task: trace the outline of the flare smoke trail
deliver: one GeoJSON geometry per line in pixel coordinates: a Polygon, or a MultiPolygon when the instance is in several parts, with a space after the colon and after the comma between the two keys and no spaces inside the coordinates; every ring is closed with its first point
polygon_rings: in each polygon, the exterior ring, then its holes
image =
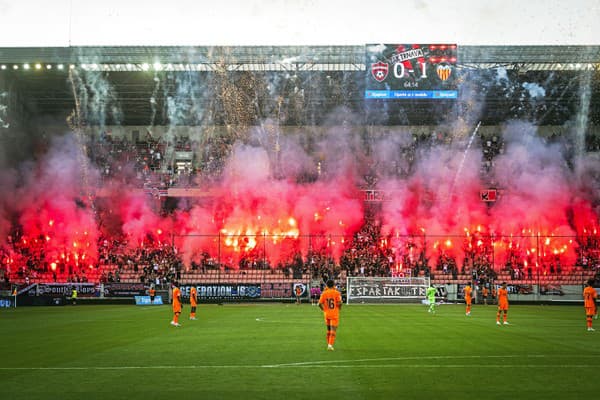
{"type": "MultiPolygon", "coordinates": [[[[14,188],[16,202],[13,210],[14,215],[18,215],[18,225],[22,228],[23,245],[38,249],[43,248],[40,258],[32,261],[39,263],[38,267],[60,262],[78,264],[81,268],[97,264],[97,245],[99,233],[94,213],[86,198],[81,196],[80,188],[83,183],[79,172],[81,168],[79,155],[80,149],[72,135],[54,138],[48,152],[34,165],[26,165],[22,168],[19,181],[14,188]]],[[[97,184],[97,174],[91,177],[97,184]]]]}
{"type": "Polygon", "coordinates": [[[10,127],[9,123],[5,121],[7,118],[7,111],[8,107],[6,104],[2,104],[6,101],[8,97],[8,93],[4,92],[0,92],[0,128],[6,129],[10,127]]]}

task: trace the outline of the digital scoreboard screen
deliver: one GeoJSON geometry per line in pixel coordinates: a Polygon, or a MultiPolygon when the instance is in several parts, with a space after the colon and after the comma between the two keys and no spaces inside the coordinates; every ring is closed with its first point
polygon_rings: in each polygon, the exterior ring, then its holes
{"type": "Polygon", "coordinates": [[[456,99],[458,96],[456,71],[457,55],[457,44],[367,44],[366,49],[366,82],[365,99],[456,99]]]}

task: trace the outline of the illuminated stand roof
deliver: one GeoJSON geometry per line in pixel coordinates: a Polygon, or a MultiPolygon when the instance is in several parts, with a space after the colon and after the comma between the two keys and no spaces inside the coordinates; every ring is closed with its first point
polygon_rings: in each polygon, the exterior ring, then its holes
{"type": "MultiPolygon", "coordinates": [[[[182,71],[190,70],[207,71],[224,69],[232,71],[364,71],[365,45],[356,46],[258,46],[236,47],[192,47],[182,46],[154,47],[150,46],[120,47],[56,47],[0,48],[0,63],[7,66],[40,63],[43,67],[48,64],[54,65],[65,64],[75,65],[92,70],[123,71],[163,70],[182,71]]],[[[491,68],[500,66],[522,70],[583,70],[600,68],[600,46],[462,46],[458,45],[458,65],[469,68],[491,68]]]]}
{"type": "MultiPolygon", "coordinates": [[[[33,115],[54,115],[63,119],[74,107],[73,91],[67,80],[67,70],[100,72],[117,94],[123,117],[118,123],[124,125],[166,125],[173,122],[153,110],[149,100],[154,97],[157,110],[161,110],[166,97],[174,93],[174,76],[191,72],[239,75],[245,72],[296,74],[300,77],[298,84],[306,93],[304,108],[311,107],[317,117],[307,121],[278,121],[290,125],[320,124],[321,114],[338,105],[340,98],[355,111],[362,110],[364,99],[360,89],[361,77],[365,72],[365,45],[315,46],[136,46],[22,47],[0,48],[0,78],[4,75],[6,83],[11,85],[33,115]],[[324,77],[347,90],[344,97],[320,80],[324,77]],[[161,77],[161,90],[155,94],[155,76],[161,77]]],[[[600,71],[600,46],[565,45],[523,46],[462,46],[458,42],[458,67],[465,72],[491,71],[496,68],[502,68],[522,76],[522,83],[516,75],[511,78],[517,85],[537,78],[526,74],[560,72],[551,84],[557,89],[546,94],[544,101],[551,111],[538,124],[562,124],[572,115],[579,98],[575,76],[584,71],[600,71]]],[[[436,124],[434,116],[450,113],[450,108],[403,103],[403,110],[388,113],[399,118],[383,122],[390,125],[436,124]]],[[[485,124],[493,124],[520,116],[508,111],[519,98],[509,99],[492,93],[485,98],[486,106],[482,118],[485,124]]],[[[213,100],[197,92],[193,100],[197,104],[213,100]]],[[[592,109],[589,120],[594,124],[600,118],[600,114],[592,109]]],[[[596,78],[592,78],[593,104],[596,100],[596,78]]],[[[185,121],[181,124],[196,125],[194,121],[185,121]]],[[[266,103],[276,101],[272,98],[265,98],[266,103]]],[[[193,78],[200,82],[205,78],[199,77],[193,78]]]]}

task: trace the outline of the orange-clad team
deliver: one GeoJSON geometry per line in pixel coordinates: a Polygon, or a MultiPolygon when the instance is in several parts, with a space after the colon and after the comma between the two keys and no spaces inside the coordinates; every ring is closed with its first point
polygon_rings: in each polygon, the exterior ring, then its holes
{"type": "MultiPolygon", "coordinates": [[[[326,288],[320,296],[318,304],[323,313],[327,331],[326,337],[327,341],[327,350],[333,351],[338,329],[340,316],[340,312],[343,303],[341,294],[336,288],[333,280],[328,280],[326,284],[326,288]]],[[[584,306],[586,314],[587,331],[594,331],[592,324],[593,320],[598,314],[596,302],[598,295],[594,286],[594,280],[589,280],[583,292],[584,306]]],[[[503,282],[497,292],[498,307],[496,317],[496,325],[510,325],[507,319],[509,306],[507,282],[503,282]]],[[[172,282],[172,304],[173,318],[170,324],[177,327],[181,326],[179,322],[179,318],[182,311],[182,299],[181,291],[176,282],[172,282]]],[[[197,300],[197,290],[195,286],[190,289],[190,320],[196,320],[197,300]]],[[[463,291],[465,299],[467,316],[471,315],[472,293],[471,284],[467,284],[463,291]]],[[[484,301],[487,300],[487,287],[484,292],[484,301]]]]}

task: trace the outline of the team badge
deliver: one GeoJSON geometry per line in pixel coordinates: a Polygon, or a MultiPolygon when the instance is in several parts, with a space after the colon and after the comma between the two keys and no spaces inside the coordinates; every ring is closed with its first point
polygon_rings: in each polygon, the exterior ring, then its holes
{"type": "Polygon", "coordinates": [[[379,82],[382,82],[387,77],[388,71],[388,64],[380,61],[379,62],[371,64],[371,71],[373,78],[379,82]]]}
{"type": "Polygon", "coordinates": [[[436,72],[438,76],[442,81],[446,81],[450,76],[452,72],[451,66],[446,64],[441,64],[443,65],[438,65],[436,69],[436,72]]]}
{"type": "Polygon", "coordinates": [[[305,294],[307,289],[305,284],[300,283],[294,283],[293,287],[293,291],[296,296],[302,296],[305,294]]]}

